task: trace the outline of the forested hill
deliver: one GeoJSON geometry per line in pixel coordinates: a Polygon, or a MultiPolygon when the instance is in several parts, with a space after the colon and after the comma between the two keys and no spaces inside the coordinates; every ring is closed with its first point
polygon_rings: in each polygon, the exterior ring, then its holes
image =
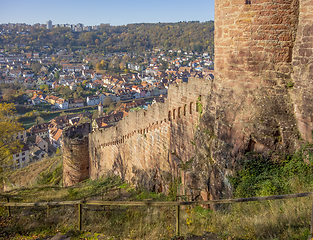
{"type": "Polygon", "coordinates": [[[179,49],[187,51],[207,52],[212,56],[214,49],[214,22],[210,21],[201,23],[197,21],[192,22],[164,23],[146,24],[148,23],[132,24],[121,26],[112,26],[105,24],[100,25],[99,31],[81,32],[74,32],[69,28],[55,28],[48,30],[42,27],[28,26],[13,29],[11,33],[0,34],[0,47],[5,48],[9,45],[22,46],[31,49],[31,47],[36,48],[46,46],[53,48],[70,48],[74,49],[87,47],[95,49],[98,52],[139,52],[157,47],[168,49],[179,49]]]}

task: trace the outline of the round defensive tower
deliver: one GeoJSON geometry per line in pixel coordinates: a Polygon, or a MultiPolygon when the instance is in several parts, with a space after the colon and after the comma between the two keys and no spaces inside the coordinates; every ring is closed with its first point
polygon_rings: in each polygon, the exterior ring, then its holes
{"type": "MultiPolygon", "coordinates": [[[[212,133],[211,141],[209,150],[203,147],[194,162],[195,169],[200,169],[205,163],[209,166],[208,171],[203,174],[202,182],[204,187],[208,187],[211,199],[227,198],[232,197],[232,188],[227,177],[234,175],[238,166],[242,164],[242,160],[247,152],[254,152],[265,154],[270,151],[283,152],[290,152],[298,147],[299,132],[297,126],[294,111],[290,84],[292,71],[293,51],[297,30],[299,10],[299,0],[215,0],[215,74],[213,84],[213,89],[208,106],[202,118],[200,127],[212,133]],[[208,165],[207,159],[211,159],[208,165]]],[[[204,133],[199,142],[208,140],[204,133]]]]}
{"type": "Polygon", "coordinates": [[[276,79],[278,73],[287,75],[291,73],[292,52],[296,35],[299,12],[299,0],[215,0],[215,71],[220,81],[234,80],[261,84],[272,78],[276,79]]]}
{"type": "Polygon", "coordinates": [[[90,177],[89,170],[89,142],[90,124],[85,122],[84,124],[76,125],[68,128],[63,131],[62,136],[63,145],[62,149],[63,153],[63,186],[70,186],[86,179],[90,177]]]}
{"type": "Polygon", "coordinates": [[[300,0],[299,20],[298,24],[296,41],[293,50],[293,72],[292,77],[294,85],[292,91],[295,107],[295,113],[297,120],[299,130],[303,139],[312,143],[313,141],[313,83],[313,34],[313,0],[300,0]]]}
{"type": "Polygon", "coordinates": [[[271,149],[279,150],[293,149],[296,144],[293,139],[297,139],[298,131],[294,126],[295,120],[292,101],[290,91],[292,67],[292,54],[297,31],[297,27],[299,12],[299,0],[215,0],[215,70],[216,105],[217,132],[223,138],[235,148],[233,152],[240,151],[244,148],[249,151],[271,149]]]}

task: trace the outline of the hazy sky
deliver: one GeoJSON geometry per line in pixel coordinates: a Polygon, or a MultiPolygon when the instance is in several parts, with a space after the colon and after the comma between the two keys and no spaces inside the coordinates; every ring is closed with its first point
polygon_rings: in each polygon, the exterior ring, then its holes
{"type": "Polygon", "coordinates": [[[109,23],[112,25],[124,25],[130,23],[143,23],[193,21],[205,21],[214,20],[214,0],[200,0],[196,1],[176,0],[141,1],[137,0],[113,0],[109,1],[105,0],[52,0],[3,0],[0,5],[0,23],[25,23],[29,24],[40,23],[45,23],[50,19],[53,24],[60,23],[73,23],[71,24],[82,23],[85,25],[98,25],[101,23],[109,23]]]}

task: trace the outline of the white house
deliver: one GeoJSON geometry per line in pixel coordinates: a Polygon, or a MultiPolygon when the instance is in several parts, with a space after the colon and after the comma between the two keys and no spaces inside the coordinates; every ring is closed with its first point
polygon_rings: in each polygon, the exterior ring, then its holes
{"type": "Polygon", "coordinates": [[[76,91],[77,89],[77,84],[74,82],[70,84],[70,88],[72,91],[76,91]]]}
{"type": "Polygon", "coordinates": [[[21,151],[21,152],[13,154],[13,167],[16,168],[20,168],[24,167],[28,165],[30,161],[29,154],[29,149],[27,145],[24,145],[24,146],[21,151]]]}
{"type": "Polygon", "coordinates": [[[22,130],[24,131],[18,133],[16,137],[17,140],[24,141],[26,138],[26,130],[22,130]]]}
{"type": "Polygon", "coordinates": [[[55,102],[55,106],[56,106],[60,109],[67,109],[69,108],[68,101],[64,100],[66,99],[58,98],[55,102]]]}
{"type": "Polygon", "coordinates": [[[34,77],[34,73],[31,71],[24,71],[23,73],[23,77],[34,77]]]}
{"type": "Polygon", "coordinates": [[[58,129],[53,133],[55,134],[49,134],[49,139],[51,144],[56,148],[62,147],[61,146],[61,138],[63,130],[59,129],[58,129]]]}
{"type": "Polygon", "coordinates": [[[98,105],[100,102],[100,100],[99,96],[88,96],[86,101],[88,106],[98,105]]]}

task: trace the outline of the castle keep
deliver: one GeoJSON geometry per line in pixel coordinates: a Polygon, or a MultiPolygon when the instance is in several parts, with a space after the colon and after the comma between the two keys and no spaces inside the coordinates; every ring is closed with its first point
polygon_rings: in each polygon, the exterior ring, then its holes
{"type": "Polygon", "coordinates": [[[215,0],[215,78],[212,82],[204,79],[190,79],[188,84],[171,85],[166,103],[153,105],[146,111],[133,112],[117,124],[116,127],[84,134],[82,138],[70,138],[73,134],[65,133],[64,162],[64,185],[72,184],[88,176],[95,179],[103,175],[116,174],[126,180],[156,191],[166,191],[173,178],[181,177],[184,189],[193,189],[205,199],[209,196],[212,200],[222,197],[231,197],[232,189],[227,177],[233,175],[247,152],[256,152],[265,155],[270,151],[279,152],[293,152],[305,141],[312,142],[313,78],[313,64],[312,60],[313,42],[313,0],[215,0]],[[88,157],[81,154],[75,158],[74,149],[77,143],[88,146],[88,157]],[[86,171],[88,164],[88,175],[86,171]]]}

